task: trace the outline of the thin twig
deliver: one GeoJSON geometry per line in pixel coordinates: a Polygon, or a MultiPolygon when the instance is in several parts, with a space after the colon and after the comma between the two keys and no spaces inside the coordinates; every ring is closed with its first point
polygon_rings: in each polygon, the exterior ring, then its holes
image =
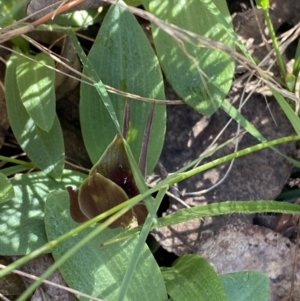
{"type": "Polygon", "coordinates": [[[0,295],[0,299],[4,301],[11,301],[5,297],[1,292],[0,295]]]}
{"type": "MultiPolygon", "coordinates": [[[[67,291],[74,294],[80,295],[80,296],[88,298],[92,300],[100,301],[104,301],[103,299],[97,298],[87,294],[81,292],[64,286],[58,284],[47,280],[43,280],[43,283],[46,284],[50,285],[57,288],[67,291]]],[[[34,280],[38,280],[40,278],[38,277],[24,272],[17,270],[13,270],[12,273],[17,274],[24,277],[34,280]]],[[[1,264],[0,265],[0,269],[2,269],[6,268],[6,266],[1,264]]]]}
{"type": "Polygon", "coordinates": [[[65,160],[65,163],[75,168],[84,172],[87,172],[87,174],[90,170],[86,168],[73,163],[67,160],[65,160]]]}

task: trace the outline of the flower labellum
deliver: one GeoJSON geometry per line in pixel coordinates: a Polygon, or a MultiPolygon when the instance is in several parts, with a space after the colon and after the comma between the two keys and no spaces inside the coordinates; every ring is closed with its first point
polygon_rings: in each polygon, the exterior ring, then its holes
{"type": "MultiPolygon", "coordinates": [[[[92,168],[88,176],[83,182],[78,190],[73,190],[73,187],[67,187],[70,199],[70,211],[72,219],[76,222],[81,223],[86,221],[114,207],[139,194],[139,191],[134,180],[130,165],[124,146],[123,141],[121,136],[117,134],[113,141],[107,148],[99,160],[92,168]]],[[[132,221],[134,215],[140,225],[144,222],[148,213],[144,203],[141,202],[135,206],[111,224],[110,227],[114,228],[120,226],[127,227],[132,221]]]]}

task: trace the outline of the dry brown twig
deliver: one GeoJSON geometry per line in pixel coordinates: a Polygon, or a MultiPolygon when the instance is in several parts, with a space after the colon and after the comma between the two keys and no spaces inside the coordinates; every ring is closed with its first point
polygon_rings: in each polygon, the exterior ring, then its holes
{"type": "MultiPolygon", "coordinates": [[[[87,294],[81,292],[64,286],[58,284],[47,280],[43,280],[43,283],[49,285],[53,286],[60,289],[67,291],[74,294],[80,295],[80,296],[88,298],[92,300],[99,301],[104,301],[103,299],[97,298],[87,294]]],[[[38,277],[18,270],[15,270],[11,272],[13,273],[33,280],[37,280],[40,278],[38,277]]],[[[2,269],[6,268],[6,266],[1,264],[0,265],[0,269],[2,269]]]]}

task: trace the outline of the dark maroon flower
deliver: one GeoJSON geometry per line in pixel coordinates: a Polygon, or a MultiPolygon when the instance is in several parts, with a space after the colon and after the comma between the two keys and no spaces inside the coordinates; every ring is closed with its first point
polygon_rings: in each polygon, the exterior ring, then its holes
{"type": "MultiPolygon", "coordinates": [[[[76,222],[81,223],[98,215],[106,211],[139,194],[139,192],[134,179],[121,136],[117,135],[96,164],[92,168],[88,177],[83,182],[78,190],[75,190],[71,187],[67,187],[70,199],[70,211],[72,219],[76,222]]],[[[135,216],[139,224],[144,223],[148,213],[144,203],[139,203],[110,225],[112,228],[120,226],[126,227],[130,224],[135,216]]]]}

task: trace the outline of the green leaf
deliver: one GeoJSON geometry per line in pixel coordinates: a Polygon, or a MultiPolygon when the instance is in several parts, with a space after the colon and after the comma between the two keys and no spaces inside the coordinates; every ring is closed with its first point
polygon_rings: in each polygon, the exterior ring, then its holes
{"type": "Polygon", "coordinates": [[[18,142],[31,160],[43,171],[55,178],[60,178],[64,165],[64,148],[62,131],[57,117],[55,115],[54,123],[51,129],[48,133],[39,128],[28,114],[22,103],[19,95],[16,77],[16,70],[19,57],[13,54],[7,63],[6,76],[5,75],[6,100],[8,115],[11,127],[18,142]]]}
{"type": "Polygon", "coordinates": [[[15,194],[14,195],[14,190],[12,185],[8,178],[2,173],[0,173],[0,204],[5,202],[13,198],[15,194]]]}
{"type": "MultiPolygon", "coordinates": [[[[80,46],[75,34],[72,30],[69,35],[72,42],[79,56],[82,61],[84,66],[86,66],[86,70],[87,72],[94,82],[94,85],[107,111],[110,116],[113,123],[119,135],[122,136],[120,125],[115,111],[111,101],[103,84],[93,67],[90,61],[86,58],[85,54],[80,46]]],[[[123,141],[128,157],[137,186],[140,192],[146,191],[147,187],[144,181],[143,176],[138,166],[130,148],[126,140],[124,138],[123,141]]],[[[154,213],[152,209],[154,207],[151,203],[151,198],[146,198],[144,199],[150,214],[154,219],[154,213]]],[[[151,108],[151,114],[154,110],[153,106],[151,108]]],[[[148,130],[146,133],[149,139],[149,134],[147,134],[148,130]]],[[[153,114],[150,115],[153,117],[153,114]]],[[[149,165],[148,170],[149,172],[149,165]]]]}
{"type": "Polygon", "coordinates": [[[44,224],[44,207],[45,201],[49,192],[55,189],[64,189],[68,185],[74,185],[79,186],[86,176],[80,173],[68,170],[64,170],[61,181],[56,181],[46,175],[42,172],[37,172],[15,176],[11,181],[15,191],[15,196],[12,200],[0,205],[0,255],[25,255],[44,245],[47,241],[44,224]]]}
{"type": "Polygon", "coordinates": [[[54,19],[47,22],[48,24],[52,24],[69,27],[86,27],[88,26],[102,21],[105,14],[106,9],[105,8],[99,13],[97,9],[95,9],[91,8],[91,9],[82,10],[78,10],[70,13],[56,15],[54,19]]]}
{"type": "Polygon", "coordinates": [[[203,206],[198,206],[180,210],[176,212],[163,217],[158,219],[157,227],[161,227],[168,226],[197,218],[209,217],[226,214],[239,213],[245,214],[262,213],[267,213],[265,212],[275,213],[300,214],[300,210],[299,205],[286,202],[281,202],[266,200],[261,200],[257,201],[225,201],[220,203],[216,203],[203,206]]]}
{"type": "Polygon", "coordinates": [[[293,92],[295,90],[296,80],[297,79],[294,74],[286,74],[285,81],[286,87],[287,85],[288,90],[293,92]]]}
{"type": "Polygon", "coordinates": [[[106,109],[110,116],[118,133],[122,135],[121,127],[112,103],[110,99],[107,91],[104,84],[103,83],[99,77],[97,73],[81,46],[74,32],[75,31],[70,31],[69,36],[76,51],[82,63],[85,67],[86,72],[87,72],[94,84],[94,86],[101,100],[104,104],[106,109]]]}
{"type": "MultiPolygon", "coordinates": [[[[152,32],[158,57],[166,76],[176,93],[189,105],[199,112],[205,115],[211,115],[217,110],[226,96],[231,86],[234,72],[234,62],[230,56],[220,50],[206,48],[200,45],[196,40],[192,40],[192,43],[177,39],[152,23],[152,32]]],[[[212,1],[202,0],[185,0],[181,1],[169,0],[164,1],[154,0],[143,0],[144,6],[148,7],[149,11],[162,20],[194,33],[223,43],[233,48],[233,41],[223,24],[231,28],[230,17],[225,0],[216,0],[212,1]],[[221,18],[225,18],[227,22],[220,22],[221,18]]]]}
{"type": "Polygon", "coordinates": [[[280,93],[269,87],[273,95],[289,120],[297,134],[298,135],[300,135],[300,121],[299,117],[280,93]]]}
{"type": "MultiPolygon", "coordinates": [[[[88,243],[59,268],[65,280],[70,287],[103,299],[112,301],[117,299],[118,291],[134,248],[135,244],[136,238],[124,241],[110,246],[100,247],[100,243],[112,238],[122,232],[122,228],[115,229],[107,229],[88,243]]],[[[147,246],[145,244],[138,263],[138,267],[129,286],[126,298],[125,300],[136,301],[144,300],[147,301],[162,301],[167,299],[166,291],[160,270],[147,246]]],[[[47,236],[49,241],[53,240],[77,226],[71,219],[69,212],[69,204],[67,192],[56,192],[50,194],[47,200],[45,210],[45,223],[47,236]]],[[[97,224],[79,233],[71,239],[63,242],[53,249],[53,255],[56,261],[97,226],[97,224]]]]}
{"type": "Polygon", "coordinates": [[[55,77],[55,67],[54,60],[49,56],[44,53],[40,53],[35,56],[31,56],[28,58],[22,56],[18,57],[16,73],[17,82],[21,99],[27,112],[37,125],[43,130],[47,132],[52,128],[56,114],[55,109],[55,101],[56,101],[54,85],[55,77]],[[46,65],[47,65],[54,69],[49,69],[46,65]]]}
{"type": "MultiPolygon", "coordinates": [[[[87,58],[78,41],[73,31],[72,30],[69,34],[71,40],[79,56],[82,61],[84,66],[86,66],[88,74],[89,74],[94,82],[94,85],[110,116],[114,124],[116,129],[120,136],[122,136],[120,125],[115,111],[111,101],[105,88],[102,82],[94,69],[92,64],[87,58]]],[[[139,188],[140,192],[144,192],[147,188],[146,184],[145,184],[143,176],[139,168],[128,144],[124,138],[123,141],[133,173],[138,189],[139,188]]],[[[154,216],[150,200],[151,199],[146,197],[144,200],[151,215],[154,216]]],[[[154,109],[152,106],[151,110],[152,114],[154,109]]]]}
{"type": "Polygon", "coordinates": [[[264,10],[269,8],[270,6],[269,0],[257,0],[256,3],[258,8],[263,9],[264,9],[264,10]]]}
{"type": "Polygon", "coordinates": [[[188,254],[181,257],[175,261],[171,268],[163,268],[162,272],[166,285],[168,294],[175,301],[180,301],[184,300],[189,301],[205,301],[209,300],[220,301],[227,301],[225,292],[221,282],[217,274],[205,259],[197,255],[188,254]]]}
{"type": "Polygon", "coordinates": [[[24,8],[30,0],[24,0],[20,1],[16,0],[12,0],[10,1],[0,1],[0,9],[1,13],[0,18],[0,25],[2,28],[9,24],[13,22],[13,20],[19,20],[25,17],[26,16],[24,8]]]}
{"type": "Polygon", "coordinates": [[[225,289],[228,300],[233,301],[268,301],[269,299],[270,282],[269,277],[265,274],[257,272],[250,272],[241,272],[224,274],[219,276],[220,279],[225,289]]]}
{"type": "MultiPolygon", "coordinates": [[[[146,97],[164,99],[163,81],[157,58],[146,37],[133,15],[122,5],[111,6],[106,16],[93,46],[89,53],[89,59],[104,84],[108,85],[120,90],[146,97]]],[[[81,84],[80,117],[84,141],[92,162],[96,162],[113,139],[117,131],[103,103],[99,100],[99,96],[95,88],[88,85],[81,84]]],[[[130,99],[130,124],[128,141],[137,162],[138,161],[147,120],[152,104],[130,99]]],[[[166,109],[164,105],[155,106],[148,152],[148,173],[154,168],[160,155],[164,139],[165,127],[166,109]]],[[[123,117],[126,98],[115,94],[109,94],[120,124],[123,124],[123,117]]],[[[88,75],[88,70],[84,67],[84,73],[88,75]]]]}
{"type": "Polygon", "coordinates": [[[11,176],[15,175],[16,173],[20,173],[28,170],[32,168],[31,167],[19,165],[14,165],[6,168],[2,168],[1,170],[1,174],[2,173],[6,176],[8,177],[11,176]]]}

